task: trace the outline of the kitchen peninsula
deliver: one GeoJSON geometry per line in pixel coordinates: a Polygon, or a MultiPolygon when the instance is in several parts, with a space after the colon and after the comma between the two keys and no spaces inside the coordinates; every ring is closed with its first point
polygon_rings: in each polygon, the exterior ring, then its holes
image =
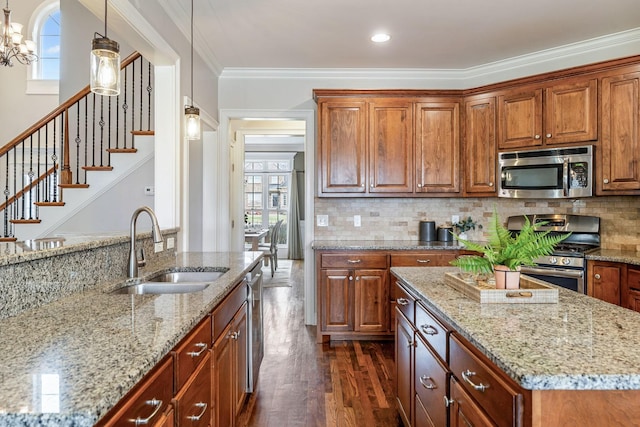
{"type": "MultiPolygon", "coordinates": [[[[482,387],[487,381],[477,369],[458,371],[461,343],[465,342],[475,360],[481,359],[507,380],[499,383],[513,383],[514,401],[499,402],[501,409],[494,409],[496,417],[513,418],[500,425],[520,425],[517,420],[522,420],[524,426],[540,427],[578,425],[584,426],[637,425],[640,417],[640,355],[636,350],[640,345],[640,314],[567,290],[559,289],[559,302],[555,304],[481,304],[466,297],[444,283],[444,273],[458,271],[450,267],[419,268],[411,267],[392,267],[391,272],[400,288],[406,290],[416,302],[416,307],[422,307],[440,321],[447,331],[446,351],[441,351],[445,371],[451,365],[452,383],[450,404],[455,405],[454,391],[474,383],[475,393],[484,396],[496,396],[499,386],[482,387]],[[514,412],[508,411],[512,403],[514,412]]],[[[406,317],[410,323],[420,323],[417,309],[406,317]]],[[[417,342],[420,327],[415,325],[417,342]]],[[[421,388],[420,383],[416,381],[415,389],[421,388]]]]}
{"type": "MultiPolygon", "coordinates": [[[[173,253],[170,249],[155,255],[151,246],[147,251],[149,264],[141,270],[141,277],[145,278],[158,272],[175,270],[196,271],[224,268],[227,272],[202,291],[181,294],[141,295],[113,294],[109,292],[124,284],[127,238],[114,237],[98,242],[80,243],[38,254],[26,253],[7,258],[2,267],[18,269],[21,260],[31,260],[31,266],[38,258],[51,267],[50,258],[77,253],[81,261],[66,261],[65,271],[70,283],[75,276],[85,275],[81,283],[73,283],[78,289],[39,306],[27,308],[0,320],[0,350],[5,356],[0,367],[0,425],[4,427],[46,426],[91,427],[111,409],[158,364],[169,365],[167,355],[196,327],[214,323],[209,315],[236,289],[248,271],[260,262],[263,252],[225,253],[173,253]],[[114,251],[110,256],[102,251],[114,251]]],[[[30,277],[25,284],[17,281],[12,285],[25,293],[44,286],[30,277]]],[[[152,245],[147,233],[138,239],[147,246],[152,245]]],[[[66,291],[67,283],[59,283],[56,287],[66,291]]],[[[204,335],[211,337],[211,325],[204,335]]],[[[61,273],[55,280],[65,276],[61,273]]]]}

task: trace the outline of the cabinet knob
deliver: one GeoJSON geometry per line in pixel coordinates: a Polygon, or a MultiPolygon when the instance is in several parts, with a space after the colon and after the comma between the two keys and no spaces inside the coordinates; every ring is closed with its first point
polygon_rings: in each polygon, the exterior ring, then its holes
{"type": "Polygon", "coordinates": [[[542,137],[540,135],[536,134],[534,137],[534,139],[538,140],[542,137]]]}
{"type": "Polygon", "coordinates": [[[370,183],[370,187],[373,188],[376,186],[372,183],[371,185],[370,183]]]}
{"type": "Polygon", "coordinates": [[[494,185],[494,183],[493,182],[489,182],[488,186],[489,185],[491,187],[495,186],[494,185]]]}
{"type": "Polygon", "coordinates": [[[423,186],[423,184],[417,184],[418,189],[419,188],[422,188],[423,186]]]}
{"type": "Polygon", "coordinates": [[[546,138],[551,138],[552,136],[551,132],[550,134],[549,132],[547,135],[546,133],[546,138]]]}
{"type": "Polygon", "coordinates": [[[604,184],[608,184],[609,182],[609,180],[605,178],[604,181],[603,179],[604,184]]]}
{"type": "Polygon", "coordinates": [[[594,278],[598,280],[601,279],[601,275],[596,273],[594,276],[594,278]]]}
{"type": "Polygon", "coordinates": [[[350,281],[353,280],[353,276],[349,276],[349,279],[350,281]]]}

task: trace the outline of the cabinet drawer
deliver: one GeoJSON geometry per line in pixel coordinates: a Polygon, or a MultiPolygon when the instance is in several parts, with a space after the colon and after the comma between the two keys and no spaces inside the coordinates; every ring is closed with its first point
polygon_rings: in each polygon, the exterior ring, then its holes
{"type": "Polygon", "coordinates": [[[415,310],[415,321],[416,328],[420,334],[431,347],[444,363],[447,361],[447,354],[448,332],[447,328],[439,321],[423,306],[421,302],[417,302],[415,310]]]}
{"type": "Polygon", "coordinates": [[[137,421],[139,425],[152,425],[162,418],[163,414],[167,409],[171,401],[173,394],[173,361],[170,356],[162,362],[158,364],[156,369],[147,377],[141,381],[135,389],[121,400],[122,404],[112,415],[97,424],[98,426],[107,427],[130,427],[137,421]]]}
{"type": "Polygon", "coordinates": [[[427,412],[428,417],[434,426],[445,426],[447,418],[447,410],[443,402],[447,392],[448,373],[446,368],[441,364],[435,355],[431,352],[422,338],[418,336],[415,341],[415,359],[414,382],[415,392],[419,401],[427,412]]]}
{"type": "Polygon", "coordinates": [[[391,266],[394,267],[417,266],[422,266],[426,267],[433,266],[450,266],[449,262],[456,258],[455,252],[441,251],[436,252],[428,252],[417,254],[395,254],[391,255],[391,266]]]}
{"type": "Polygon", "coordinates": [[[177,425],[183,427],[206,427],[210,425],[211,421],[211,352],[207,350],[203,361],[194,374],[190,377],[185,386],[176,396],[174,403],[176,415],[177,425]]]}
{"type": "Polygon", "coordinates": [[[369,268],[386,269],[388,266],[387,257],[386,253],[354,253],[350,254],[321,254],[321,268],[352,268],[356,269],[369,268]]]}
{"type": "Polygon", "coordinates": [[[211,319],[208,315],[204,321],[191,332],[174,351],[175,390],[176,394],[182,387],[204,358],[208,350],[211,346],[211,319]]]}
{"type": "Polygon", "coordinates": [[[396,308],[401,311],[410,322],[415,323],[415,299],[400,283],[396,281],[394,287],[394,292],[396,299],[396,308]]]}
{"type": "Polygon", "coordinates": [[[640,291],[640,270],[637,270],[632,268],[628,268],[627,273],[627,278],[628,288],[633,290],[640,291]]]}
{"type": "Polygon", "coordinates": [[[498,426],[508,426],[523,425],[523,395],[514,384],[510,384],[497,372],[495,367],[491,367],[468,349],[453,333],[450,337],[450,365],[453,375],[458,379],[460,384],[479,404],[498,426]]]}
{"type": "Polygon", "coordinates": [[[247,290],[246,281],[242,281],[216,308],[213,313],[212,328],[213,330],[211,340],[212,344],[217,339],[238,310],[247,299],[247,290]]]}

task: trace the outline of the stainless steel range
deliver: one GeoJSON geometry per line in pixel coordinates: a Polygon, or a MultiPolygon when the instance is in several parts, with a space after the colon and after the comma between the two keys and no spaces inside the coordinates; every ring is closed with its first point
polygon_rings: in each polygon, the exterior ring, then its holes
{"type": "MultiPolygon", "coordinates": [[[[600,218],[591,216],[554,214],[535,214],[526,216],[534,224],[547,223],[538,227],[540,231],[550,230],[552,234],[557,233],[561,234],[571,232],[569,237],[557,245],[552,255],[540,258],[536,260],[537,267],[522,267],[521,273],[541,279],[562,287],[586,294],[586,265],[585,254],[600,247],[600,218]]],[[[513,233],[517,234],[525,223],[525,215],[508,217],[507,228],[513,233]]]]}

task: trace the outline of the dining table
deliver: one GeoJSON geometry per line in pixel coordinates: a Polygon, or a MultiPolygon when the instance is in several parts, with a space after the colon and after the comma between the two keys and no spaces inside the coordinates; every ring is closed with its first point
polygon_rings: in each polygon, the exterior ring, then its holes
{"type": "Polygon", "coordinates": [[[252,251],[258,251],[260,241],[266,237],[269,231],[268,229],[246,229],[245,232],[245,242],[250,243],[252,251]]]}

